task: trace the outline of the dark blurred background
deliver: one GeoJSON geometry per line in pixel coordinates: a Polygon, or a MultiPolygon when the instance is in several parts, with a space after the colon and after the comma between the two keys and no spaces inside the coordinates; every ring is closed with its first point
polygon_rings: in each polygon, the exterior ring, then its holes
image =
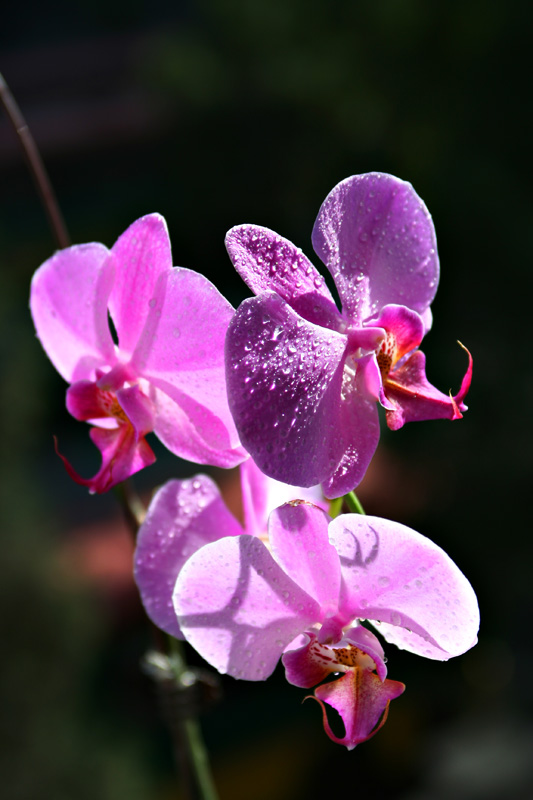
{"type": "MultiPolygon", "coordinates": [[[[288,685],[281,670],[263,685],[223,679],[224,700],[202,719],[222,800],[297,800],[329,792],[406,800],[519,800],[533,797],[531,643],[530,461],[532,372],[530,361],[531,227],[533,216],[531,153],[531,50],[533,7],[527,0],[378,0],[166,0],[94,0],[89,4],[7,1],[0,30],[0,67],[25,115],[50,172],[73,242],[100,241],[109,246],[135,218],[156,210],[168,219],[175,264],[204,272],[235,305],[248,294],[226,256],[223,235],[234,223],[253,222],[273,228],[312,255],[309,235],[321,201],[338,181],[354,173],[380,169],[411,181],[435,218],[441,262],[441,284],[433,307],[435,326],[424,343],[430,379],[443,390],[457,391],[466,362],[456,338],[472,349],[475,367],[468,414],[458,423],[433,422],[384,433],[379,451],[359,493],[368,511],[407,523],[439,542],[466,573],[478,593],[483,621],[477,648],[444,665],[388,648],[389,676],[407,683],[406,694],[392,704],[389,720],[377,737],[350,753],[326,739],[315,703],[300,704],[305,692],[288,685]]],[[[0,113],[1,394],[4,452],[0,485],[2,516],[2,674],[1,783],[4,798],[163,800],[183,796],[175,783],[171,748],[155,706],[152,687],[137,666],[149,643],[131,576],[131,548],[114,496],[92,497],[70,481],[53,451],[52,434],[83,475],[95,473],[99,461],[84,426],[71,420],[63,407],[65,386],[35,339],[28,309],[29,279],[56,247],[13,132],[0,113]]],[[[167,478],[196,471],[157,448],[158,462],[134,481],[145,494],[167,478]]],[[[236,477],[222,476],[229,492],[236,477]]]]}

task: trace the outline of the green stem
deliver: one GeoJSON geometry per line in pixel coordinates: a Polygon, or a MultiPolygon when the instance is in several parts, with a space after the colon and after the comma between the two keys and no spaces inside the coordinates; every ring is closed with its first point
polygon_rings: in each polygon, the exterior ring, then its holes
{"type": "MultiPolygon", "coordinates": [[[[172,739],[175,758],[184,782],[187,797],[191,800],[218,800],[211,772],[206,749],[203,742],[200,726],[195,714],[194,707],[186,704],[186,697],[196,679],[195,673],[187,666],[181,642],[170,636],[167,636],[148,619],[156,649],[148,654],[144,660],[144,669],[154,680],[158,688],[162,708],[172,739]]],[[[115,486],[115,492],[122,508],[134,542],[146,513],[143,504],[135,492],[130,481],[125,481],[115,486]]]]}
{"type": "Polygon", "coordinates": [[[345,497],[340,497],[331,500],[330,503],[328,513],[333,518],[337,517],[342,511],[343,502],[345,497]]]}
{"type": "Polygon", "coordinates": [[[365,511],[356,494],[352,491],[344,496],[344,500],[350,512],[365,515],[365,511]]]}
{"type": "Polygon", "coordinates": [[[172,735],[174,746],[174,754],[182,775],[188,797],[192,800],[219,800],[213,779],[208,758],[199,723],[194,712],[194,700],[187,702],[187,693],[194,689],[195,674],[186,664],[182,643],[172,637],[168,637],[170,654],[166,657],[161,653],[150,653],[145,659],[145,669],[155,680],[159,689],[163,712],[172,735]]]}
{"type": "Polygon", "coordinates": [[[146,514],[146,510],[142,502],[136,493],[131,482],[127,479],[112,488],[119,502],[124,514],[129,529],[132,535],[134,543],[136,542],[137,533],[140,526],[144,520],[146,514]]]}

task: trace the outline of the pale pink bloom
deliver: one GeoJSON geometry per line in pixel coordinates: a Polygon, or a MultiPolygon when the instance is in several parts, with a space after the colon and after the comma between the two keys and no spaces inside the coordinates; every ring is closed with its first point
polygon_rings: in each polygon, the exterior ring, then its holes
{"type": "Polygon", "coordinates": [[[332,673],[343,673],[341,678],[317,687],[314,696],[322,706],[325,729],[331,739],[350,748],[370,737],[382,725],[391,700],[403,692],[403,684],[388,679],[383,650],[376,636],[360,623],[368,619],[387,641],[421,656],[443,661],[466,651],[476,643],[479,620],[477,601],[470,583],[443,550],[422,535],[402,525],[375,517],[347,514],[331,520],[324,511],[302,500],[285,504],[270,514],[266,543],[256,536],[230,535],[198,547],[180,569],[174,591],[174,607],[180,631],[201,656],[222,673],[246,680],[263,680],[271,674],[281,656],[289,683],[310,689],[332,673]],[[345,736],[336,736],[329,727],[324,702],[337,709],[345,725],[345,736]]]}
{"type": "Polygon", "coordinates": [[[173,606],[172,596],[179,572],[189,557],[206,544],[228,536],[248,535],[266,539],[268,515],[274,508],[295,497],[311,501],[325,508],[329,505],[324,499],[318,486],[304,489],[280,483],[264,475],[249,458],[240,467],[244,527],[229,511],[215,482],[207,475],[199,474],[190,479],[169,481],[158,490],[151,502],[145,519],[138,532],[134,563],[134,574],[146,612],[156,625],[176,638],[183,638],[173,606]]]}

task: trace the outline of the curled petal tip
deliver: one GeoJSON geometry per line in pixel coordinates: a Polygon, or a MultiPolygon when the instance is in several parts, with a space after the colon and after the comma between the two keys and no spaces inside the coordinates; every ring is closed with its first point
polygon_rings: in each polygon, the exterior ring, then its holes
{"type": "Polygon", "coordinates": [[[143,468],[154,463],[156,459],[155,455],[144,437],[137,439],[131,424],[114,429],[92,428],[90,434],[91,438],[101,452],[102,462],[99,471],[91,478],[82,478],[72,466],[66,457],[59,453],[57,439],[54,435],[54,442],[55,452],[61,459],[69,476],[79,485],[86,486],[91,494],[100,494],[106,492],[143,468]]]}
{"type": "MultiPolygon", "coordinates": [[[[473,367],[473,359],[469,350],[458,340],[456,341],[462,349],[467,353],[468,359],[468,366],[462,381],[460,389],[457,395],[454,398],[456,404],[461,404],[468,392],[471,384],[473,367]]],[[[466,411],[466,408],[462,409],[466,411]]]]}

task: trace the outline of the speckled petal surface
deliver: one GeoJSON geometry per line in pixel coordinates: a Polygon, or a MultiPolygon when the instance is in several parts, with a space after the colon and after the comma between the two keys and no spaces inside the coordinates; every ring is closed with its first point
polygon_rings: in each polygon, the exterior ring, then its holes
{"type": "Polygon", "coordinates": [[[479,625],[479,613],[476,596],[468,580],[444,551],[430,540],[406,526],[376,517],[348,514],[339,516],[330,523],[329,535],[339,554],[343,578],[340,605],[341,610],[352,617],[383,622],[377,628],[388,640],[419,655],[443,661],[462,653],[475,644],[479,625]]]}
{"type": "Polygon", "coordinates": [[[198,475],[188,480],[173,480],[166,483],[156,494],[151,502],[145,519],[139,530],[134,560],[134,575],[147,614],[157,626],[173,636],[183,638],[172,601],[172,597],[178,574],[186,560],[201,547],[220,538],[242,534],[242,528],[228,510],[215,483],[207,475],[198,475]]]}
{"type": "Polygon", "coordinates": [[[421,314],[427,309],[435,295],[439,274],[439,266],[434,226],[429,212],[410,184],[390,175],[378,173],[351,176],[334,187],[323,203],[314,226],[312,240],[315,251],[331,272],[340,295],[344,313],[348,318],[361,321],[377,313],[387,304],[405,305],[421,314]]]}
{"type": "Polygon", "coordinates": [[[319,605],[284,573],[260,540],[250,535],[226,538],[205,546],[196,552],[184,565],[177,580],[174,596],[174,605],[183,634],[200,655],[219,671],[246,680],[263,680],[271,674],[285,647],[319,617],[319,605]]]}
{"type": "Polygon", "coordinates": [[[94,380],[96,369],[113,364],[116,359],[115,350],[108,323],[107,304],[114,278],[113,269],[108,260],[109,252],[102,244],[93,243],[70,247],[57,252],[38,269],[32,278],[30,301],[30,307],[38,338],[54,366],[66,381],[94,380]]]}
{"type": "Polygon", "coordinates": [[[231,228],[226,237],[226,246],[233,264],[240,275],[254,293],[258,295],[268,291],[274,291],[307,320],[328,327],[336,328],[340,321],[340,315],[323,277],[298,247],[270,229],[254,225],[242,225],[231,228]]]}
{"type": "Polygon", "coordinates": [[[343,456],[336,422],[343,377],[343,360],[347,340],[343,335],[305,321],[279,296],[272,293],[249,299],[242,303],[229,326],[226,342],[226,368],[229,402],[242,443],[263,472],[279,481],[301,486],[313,486],[327,478],[343,456]]]}

